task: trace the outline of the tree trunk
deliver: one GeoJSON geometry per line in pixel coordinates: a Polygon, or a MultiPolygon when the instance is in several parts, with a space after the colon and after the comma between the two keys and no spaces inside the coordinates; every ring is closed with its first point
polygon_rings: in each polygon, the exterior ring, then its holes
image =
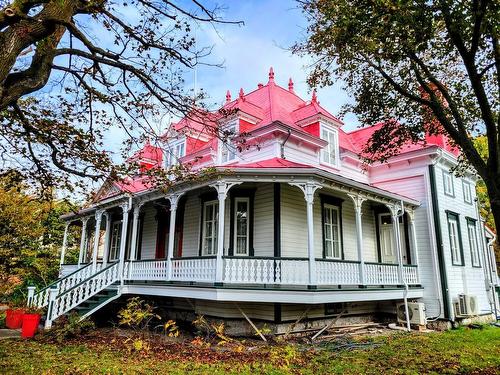
{"type": "Polygon", "coordinates": [[[497,268],[497,272],[500,273],[500,236],[498,232],[500,228],[500,176],[495,176],[490,182],[486,182],[487,188],[488,193],[490,201],[491,209],[495,224],[497,233],[496,236],[496,240],[493,245],[495,254],[495,259],[497,268]]]}

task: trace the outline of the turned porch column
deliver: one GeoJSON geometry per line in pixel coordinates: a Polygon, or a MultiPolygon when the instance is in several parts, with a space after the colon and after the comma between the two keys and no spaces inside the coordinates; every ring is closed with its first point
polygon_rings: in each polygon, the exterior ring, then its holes
{"type": "Polygon", "coordinates": [[[92,273],[95,273],[97,264],[97,255],[99,247],[100,231],[102,216],[104,212],[104,210],[100,209],[95,212],[95,228],[94,243],[92,257],[92,273]]]}
{"type": "Polygon", "coordinates": [[[67,246],[68,234],[69,227],[71,222],[66,222],[65,224],[65,228],[64,233],[62,246],[61,250],[60,261],[60,265],[61,267],[64,263],[66,250],[67,250],[67,246]]]}
{"type": "Polygon", "coordinates": [[[131,243],[130,260],[135,260],[137,259],[137,255],[138,243],[137,244],[138,236],[138,226],[140,214],[141,209],[144,204],[144,202],[140,202],[134,207],[133,216],[132,230],[131,243]]]}
{"type": "Polygon", "coordinates": [[[307,222],[308,244],[308,254],[309,288],[315,288],[317,283],[316,266],[315,259],[314,234],[314,218],[313,211],[314,197],[315,191],[321,187],[320,185],[313,182],[309,182],[305,183],[289,183],[290,185],[299,187],[303,191],[306,204],[307,222]]]}
{"type": "Polygon", "coordinates": [[[83,263],[84,251],[85,251],[86,237],[87,224],[90,217],[85,217],[83,218],[82,219],[82,227],[81,238],[79,255],[78,264],[79,265],[83,263]]]}
{"type": "Polygon", "coordinates": [[[393,227],[394,239],[394,243],[397,257],[398,267],[398,282],[401,286],[404,284],[403,265],[402,259],[401,238],[399,219],[400,215],[404,212],[403,210],[403,206],[398,205],[394,204],[395,205],[387,205],[391,213],[393,227]]]}
{"type": "Polygon", "coordinates": [[[175,240],[176,213],[178,205],[179,200],[184,193],[177,193],[166,196],[170,203],[170,211],[169,232],[169,236],[167,252],[167,265],[168,269],[167,276],[167,280],[171,280],[172,272],[172,264],[171,260],[173,255],[175,240]]]}
{"type": "Polygon", "coordinates": [[[357,249],[359,265],[359,280],[361,285],[365,285],[365,270],[364,263],[363,244],[362,221],[362,204],[366,199],[359,195],[353,194],[347,194],[352,199],[354,203],[355,215],[356,229],[357,249]]]}
{"type": "Polygon", "coordinates": [[[103,262],[103,268],[106,267],[108,261],[111,231],[111,213],[110,213],[106,211],[104,214],[106,221],[105,236],[104,241],[103,262]]]}
{"type": "Polygon", "coordinates": [[[122,227],[120,240],[119,259],[119,276],[121,281],[121,285],[123,285],[124,275],[123,275],[125,256],[126,244],[128,224],[128,220],[129,212],[131,208],[128,202],[123,202],[120,206],[122,210],[122,227]]]}
{"type": "Polygon", "coordinates": [[[217,183],[210,185],[212,187],[216,189],[218,196],[218,217],[217,240],[216,269],[215,283],[222,283],[223,279],[223,265],[224,245],[225,223],[225,203],[229,189],[235,185],[240,184],[240,182],[235,183],[233,182],[218,181],[217,183]]]}

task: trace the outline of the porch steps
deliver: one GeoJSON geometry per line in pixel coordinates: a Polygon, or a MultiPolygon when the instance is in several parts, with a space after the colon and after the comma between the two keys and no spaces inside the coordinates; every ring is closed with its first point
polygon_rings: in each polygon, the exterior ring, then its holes
{"type": "Polygon", "coordinates": [[[83,319],[93,314],[93,313],[112,301],[120,297],[120,294],[118,288],[112,286],[103,290],[76,306],[73,310],[77,312],[79,316],[83,319]]]}

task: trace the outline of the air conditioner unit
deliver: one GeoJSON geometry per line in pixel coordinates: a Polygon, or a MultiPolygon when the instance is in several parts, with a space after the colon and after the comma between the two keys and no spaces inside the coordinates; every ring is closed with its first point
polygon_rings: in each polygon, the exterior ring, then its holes
{"type": "Polygon", "coordinates": [[[462,317],[478,315],[478,302],[476,296],[463,294],[458,294],[458,300],[455,304],[456,315],[462,317]]]}
{"type": "MultiPolygon", "coordinates": [[[[426,325],[427,323],[425,312],[425,303],[409,302],[408,305],[408,312],[409,320],[411,324],[422,325],[426,325]]],[[[397,305],[397,319],[399,323],[406,323],[405,303],[401,303],[397,305]]]]}

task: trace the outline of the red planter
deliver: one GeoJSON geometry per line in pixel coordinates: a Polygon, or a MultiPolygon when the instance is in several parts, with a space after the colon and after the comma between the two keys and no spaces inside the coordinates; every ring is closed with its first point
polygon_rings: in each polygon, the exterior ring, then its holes
{"type": "Polygon", "coordinates": [[[22,324],[23,317],[24,311],[21,309],[7,309],[6,312],[5,325],[6,323],[7,328],[13,329],[17,329],[21,328],[22,324]]]}
{"type": "Polygon", "coordinates": [[[27,313],[23,315],[22,324],[22,331],[21,336],[24,338],[32,338],[35,334],[37,331],[41,316],[40,314],[27,314],[27,313]]]}

